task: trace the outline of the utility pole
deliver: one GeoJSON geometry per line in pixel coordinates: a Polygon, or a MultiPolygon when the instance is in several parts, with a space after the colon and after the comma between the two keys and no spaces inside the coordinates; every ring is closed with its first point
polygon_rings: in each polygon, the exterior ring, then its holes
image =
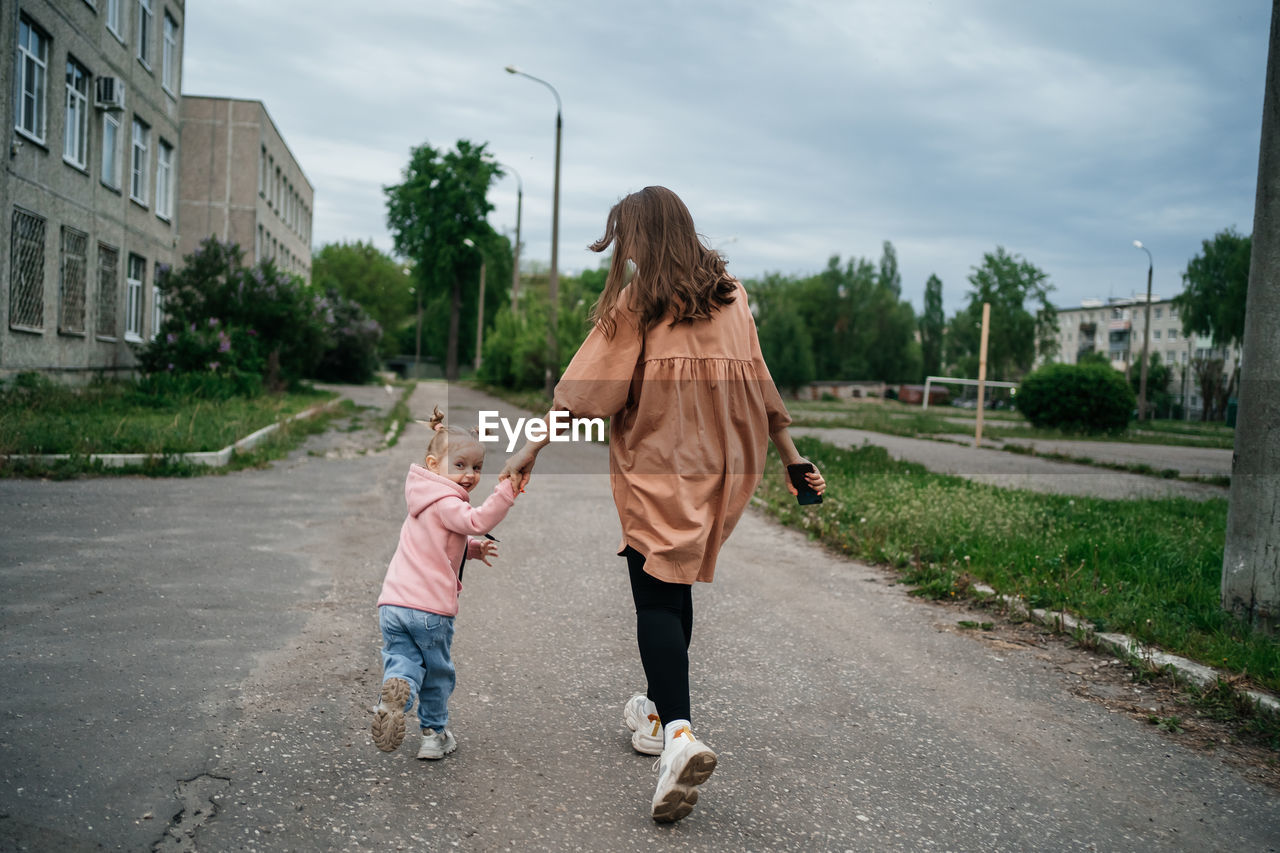
{"type": "Polygon", "coordinates": [[[1222,606],[1266,633],[1275,634],[1280,627],[1280,427],[1280,381],[1280,338],[1274,331],[1280,327],[1280,0],[1273,0],[1263,109],[1259,165],[1243,345],[1239,400],[1221,588],[1222,606]]]}

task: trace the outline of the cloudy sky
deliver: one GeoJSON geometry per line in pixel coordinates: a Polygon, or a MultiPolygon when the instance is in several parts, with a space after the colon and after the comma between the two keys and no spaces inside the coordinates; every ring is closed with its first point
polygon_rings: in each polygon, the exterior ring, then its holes
{"type": "MultiPolygon", "coordinates": [[[[383,187],[398,182],[412,145],[449,148],[460,138],[482,143],[524,179],[523,257],[549,261],[556,101],[548,88],[503,71],[510,63],[556,86],[564,105],[560,266],[571,271],[598,265],[585,246],[600,235],[608,208],[622,195],[650,184],[664,184],[683,196],[709,243],[722,249],[738,277],[817,272],[832,254],[878,260],[885,239],[897,248],[905,295],[919,308],[928,275],[941,277],[948,315],[964,302],[971,268],[999,244],[1048,272],[1059,306],[1144,291],[1147,257],[1131,243],[1141,238],[1155,257],[1155,293],[1172,297],[1202,240],[1229,226],[1251,232],[1270,8],[1263,0],[1070,0],[1050,4],[1020,0],[471,0],[219,0],[186,4],[184,93],[262,99],[315,189],[314,243],[364,239],[390,251],[383,187]]],[[[492,189],[494,228],[514,234],[517,182],[508,177],[492,189]]]]}

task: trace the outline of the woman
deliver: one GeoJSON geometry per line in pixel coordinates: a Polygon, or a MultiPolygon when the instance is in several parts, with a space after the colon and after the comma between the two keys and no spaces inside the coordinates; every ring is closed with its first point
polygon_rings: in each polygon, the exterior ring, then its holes
{"type": "MultiPolygon", "coordinates": [[[[609,212],[604,236],[589,247],[598,253],[614,247],[605,287],[592,312],[593,328],[555,388],[553,407],[577,417],[610,417],[610,468],[612,492],[624,535],[618,554],[627,559],[637,617],[637,640],[649,689],[626,702],[623,713],[638,752],[661,755],[658,784],[652,800],[653,819],[667,823],[687,816],[699,798],[697,788],[715,771],[716,754],[692,734],[688,655],[693,623],[691,584],[712,581],[718,553],[759,484],[770,439],[785,465],[804,463],[786,429],[790,419],[762,357],[745,288],[725,271],[724,258],[701,243],[688,209],[675,193],[661,187],[649,187],[623,198],[609,212]]],[[[525,487],[543,442],[528,442],[508,460],[500,476],[525,487]]],[[[820,495],[826,483],[811,464],[807,481],[820,495]]]]}

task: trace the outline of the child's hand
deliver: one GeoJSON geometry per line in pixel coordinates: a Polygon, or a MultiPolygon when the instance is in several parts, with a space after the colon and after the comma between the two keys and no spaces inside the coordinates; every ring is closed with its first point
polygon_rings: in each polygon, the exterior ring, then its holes
{"type": "Polygon", "coordinates": [[[489,557],[498,557],[497,542],[486,539],[478,541],[480,552],[479,559],[487,565],[492,566],[489,561],[489,557]]]}

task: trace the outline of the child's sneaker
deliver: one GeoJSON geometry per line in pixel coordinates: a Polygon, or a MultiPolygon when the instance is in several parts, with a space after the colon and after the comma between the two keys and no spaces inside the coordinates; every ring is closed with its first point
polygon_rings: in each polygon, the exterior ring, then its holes
{"type": "Polygon", "coordinates": [[[423,739],[417,755],[418,759],[438,760],[455,751],[457,747],[456,739],[450,730],[446,728],[442,732],[438,733],[431,728],[423,729],[423,739]]]}
{"type": "Polygon", "coordinates": [[[674,822],[688,815],[698,800],[698,792],[695,786],[703,784],[711,775],[717,764],[716,754],[708,747],[694,737],[686,726],[666,745],[659,759],[660,766],[658,783],[652,802],[652,818],[659,822],[674,822]]]}
{"type": "Polygon", "coordinates": [[[374,708],[374,717],[372,725],[372,737],[376,747],[385,752],[395,751],[405,738],[405,708],[411,697],[411,685],[403,679],[394,677],[385,680],[382,685],[379,705],[374,708]]]}
{"type": "Polygon", "coordinates": [[[644,693],[638,693],[630,698],[624,707],[624,723],[633,732],[632,744],[635,751],[642,754],[657,756],[663,752],[663,727],[654,705],[644,693]]]}

